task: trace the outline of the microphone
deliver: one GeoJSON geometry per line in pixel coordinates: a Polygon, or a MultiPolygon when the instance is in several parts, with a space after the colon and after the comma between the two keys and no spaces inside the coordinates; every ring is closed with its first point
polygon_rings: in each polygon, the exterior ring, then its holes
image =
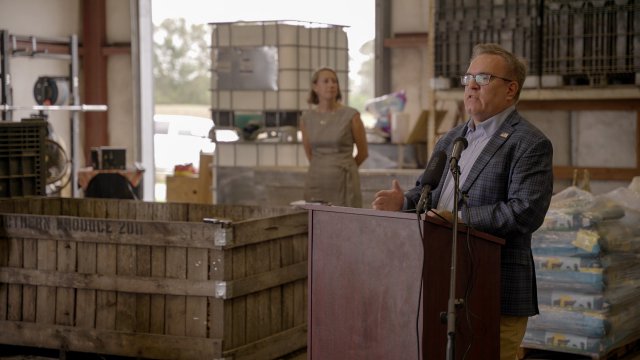
{"type": "Polygon", "coordinates": [[[450,166],[452,172],[455,168],[460,160],[461,154],[467,147],[468,146],[468,142],[466,138],[462,137],[459,137],[455,139],[451,155],[450,166]]]}
{"type": "Polygon", "coordinates": [[[422,187],[420,198],[416,207],[416,212],[419,213],[423,210],[426,204],[429,194],[433,188],[437,187],[439,183],[446,164],[446,153],[443,151],[438,151],[432,155],[432,156],[420,179],[420,183],[422,187]]]}

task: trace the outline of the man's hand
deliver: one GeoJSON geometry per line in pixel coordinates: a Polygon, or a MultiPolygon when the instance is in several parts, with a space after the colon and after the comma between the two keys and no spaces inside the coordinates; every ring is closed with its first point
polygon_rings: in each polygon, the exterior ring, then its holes
{"type": "Polygon", "coordinates": [[[379,191],[375,194],[375,198],[372,204],[373,209],[379,210],[394,211],[401,211],[404,203],[404,191],[400,187],[399,183],[395,178],[392,182],[392,188],[389,190],[383,190],[379,191]]]}
{"type": "MultiPolygon", "coordinates": [[[[429,216],[437,218],[444,219],[450,223],[454,222],[453,221],[453,214],[451,211],[445,210],[438,210],[432,209],[426,214],[429,216]]],[[[464,223],[463,219],[460,217],[458,217],[458,223],[464,223]]]]}

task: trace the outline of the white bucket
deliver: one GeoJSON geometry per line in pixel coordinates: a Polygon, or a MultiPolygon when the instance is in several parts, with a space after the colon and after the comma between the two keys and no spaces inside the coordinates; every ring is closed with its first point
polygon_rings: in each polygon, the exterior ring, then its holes
{"type": "Polygon", "coordinates": [[[397,113],[391,113],[391,142],[398,144],[406,143],[409,134],[411,129],[410,124],[410,117],[409,113],[403,112],[397,113]]]}

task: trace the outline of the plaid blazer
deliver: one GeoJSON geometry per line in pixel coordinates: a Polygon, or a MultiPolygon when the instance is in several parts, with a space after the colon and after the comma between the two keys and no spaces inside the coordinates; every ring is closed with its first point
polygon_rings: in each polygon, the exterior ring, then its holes
{"type": "MultiPolygon", "coordinates": [[[[521,316],[531,316],[539,313],[534,265],[531,250],[531,235],[542,223],[549,207],[553,189],[552,159],[553,149],[550,140],[539,130],[521,116],[517,111],[513,111],[494,134],[478,157],[461,188],[461,192],[459,208],[462,213],[462,219],[473,228],[505,239],[506,244],[501,248],[501,311],[502,315],[521,316]]],[[[467,132],[467,124],[462,124],[453,129],[437,142],[433,153],[441,150],[447,154],[447,165],[449,162],[454,140],[467,132]]],[[[446,175],[450,167],[446,166],[438,186],[432,193],[431,205],[437,205],[446,175]]],[[[418,201],[422,187],[418,179],[416,187],[406,192],[409,203],[418,201]]]]}

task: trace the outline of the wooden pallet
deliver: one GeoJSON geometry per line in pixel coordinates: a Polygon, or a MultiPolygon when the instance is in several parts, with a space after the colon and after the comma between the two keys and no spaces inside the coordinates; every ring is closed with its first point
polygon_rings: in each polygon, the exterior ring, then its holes
{"type": "Polygon", "coordinates": [[[548,350],[542,347],[525,347],[521,348],[518,354],[518,358],[524,360],[592,360],[640,360],[640,339],[636,339],[618,347],[610,350],[607,354],[598,356],[598,355],[592,356],[588,355],[554,351],[548,350]]]}

